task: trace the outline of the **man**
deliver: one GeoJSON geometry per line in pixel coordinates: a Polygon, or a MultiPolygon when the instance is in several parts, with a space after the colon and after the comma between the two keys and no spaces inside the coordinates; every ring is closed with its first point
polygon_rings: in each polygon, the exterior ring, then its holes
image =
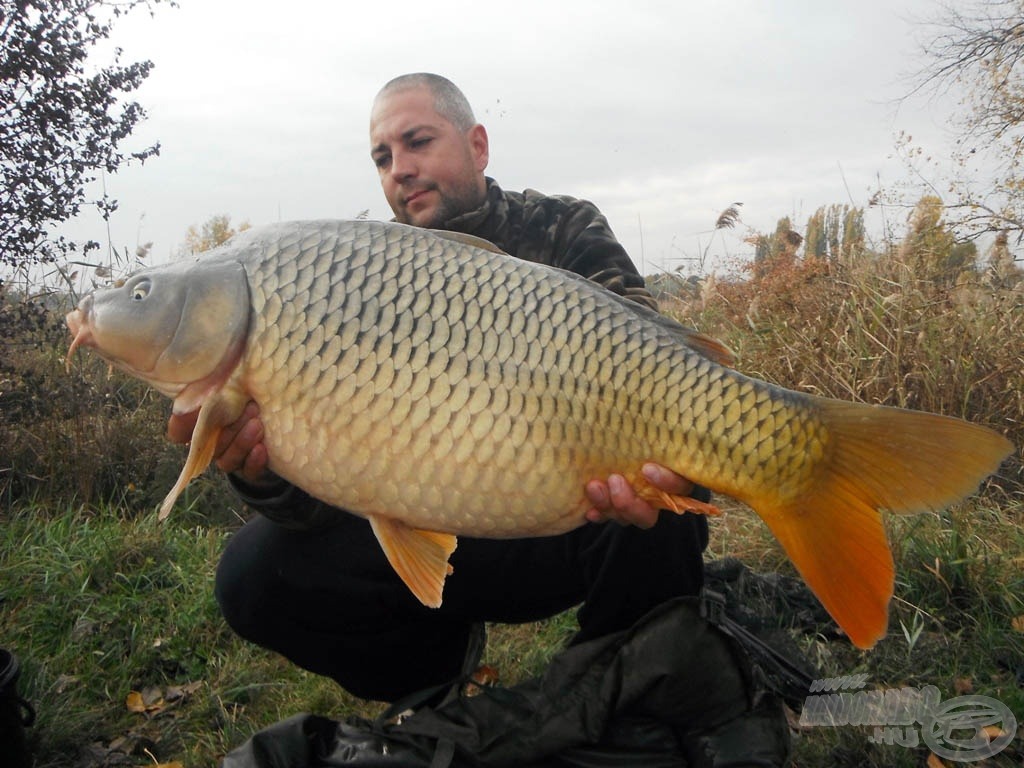
{"type": "MultiPolygon", "coordinates": [[[[228,622],[244,637],[279,652],[311,671],[330,676],[355,695],[388,701],[457,676],[475,623],[535,621],[580,604],[578,642],[628,628],[653,607],[679,595],[698,595],[703,581],[702,552],[707,542],[707,523],[701,516],[656,510],[619,475],[592,480],[584,489],[593,507],[586,516],[592,522],[561,536],[538,539],[485,540],[460,537],[440,609],[423,608],[391,570],[365,519],[325,506],[268,472],[257,406],[251,403],[241,418],[220,437],[216,461],[248,504],[262,513],[233,536],[218,567],[216,593],[228,622]],[[594,525],[612,519],[622,525],[594,525]]],[[[396,220],[416,226],[458,231],[484,238],[514,256],[571,270],[645,306],[657,308],[641,277],[596,207],[588,202],[534,192],[508,193],[484,175],[490,151],[486,129],[476,122],[464,96],[452,83],[433,74],[401,76],[386,85],[374,101],[370,123],[371,155],[396,220]]],[[[663,467],[648,464],[642,473],[652,487],[673,495],[686,495],[695,490],[690,482],[663,467]]],[[[195,417],[172,417],[168,434],[181,442],[189,437],[195,417]]]]}

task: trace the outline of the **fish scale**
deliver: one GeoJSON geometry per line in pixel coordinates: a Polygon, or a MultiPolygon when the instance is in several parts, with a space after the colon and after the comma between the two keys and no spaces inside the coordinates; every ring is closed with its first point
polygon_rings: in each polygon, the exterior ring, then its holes
{"type": "Polygon", "coordinates": [[[621,473],[644,499],[682,511],[715,511],[696,500],[669,496],[647,484],[639,469],[650,460],[750,505],[770,527],[804,578],[855,643],[866,648],[884,634],[895,573],[879,511],[906,513],[944,507],[971,493],[1013,447],[994,431],[944,416],[818,398],[744,376],[731,367],[731,354],[718,343],[575,275],[512,258],[473,238],[378,222],[313,221],[249,230],[197,262],[146,270],[116,288],[89,295],[67,319],[77,346],[93,346],[104,357],[174,398],[176,411],[200,410],[185,468],[160,510],[163,518],[188,481],[209,464],[220,430],[238,418],[249,399],[258,403],[271,469],[315,497],[368,518],[389,561],[421,602],[439,606],[456,535],[515,537],[555,534],[585,523],[587,481],[621,473]]]}
{"type": "MultiPolygon", "coordinates": [[[[322,469],[306,490],[346,507],[397,517],[413,526],[485,536],[557,533],[576,525],[588,505],[580,490],[586,479],[653,459],[684,466],[695,464],[707,429],[665,434],[666,419],[650,413],[654,402],[677,403],[680,411],[704,414],[711,390],[734,406],[724,413],[723,432],[735,428],[741,412],[758,421],[756,384],[722,386],[725,368],[714,378],[712,364],[665,333],[637,324],[629,309],[596,292],[568,305],[572,294],[563,286],[539,292],[535,265],[506,260],[496,269],[491,254],[417,233],[429,247],[410,246],[401,232],[402,249],[377,237],[307,239],[297,253],[286,247],[287,259],[262,259],[252,277],[255,322],[245,369],[253,371],[251,395],[261,404],[267,435],[283,435],[282,446],[267,438],[271,455],[281,455],[280,473],[301,478],[314,466],[322,469]],[[453,492],[502,498],[502,508],[451,510],[455,522],[440,517],[413,494],[425,474],[441,477],[453,492]],[[499,473],[463,472],[464,485],[452,468],[473,457],[511,438],[522,457],[499,473]],[[326,413],[339,423],[333,473],[323,469],[323,443],[314,439],[326,413]],[[541,318],[557,319],[553,343],[569,353],[550,358],[545,365],[528,364],[529,357],[541,355],[541,318]],[[344,328],[331,354],[338,362],[324,358],[327,318],[340,316],[344,328]],[[536,444],[548,445],[558,473],[538,473],[534,464],[536,444]],[[264,285],[272,286],[271,296],[300,311],[263,313],[264,285]],[[683,442],[694,455],[668,457],[654,447],[660,431],[662,443],[683,442]],[[319,273],[331,273],[331,289],[325,298],[311,293],[319,273]],[[475,317],[467,316],[460,290],[473,285],[475,317]],[[538,497],[561,513],[551,519],[537,514],[538,497]],[[408,360],[412,375],[396,382],[394,364],[408,360]],[[396,412],[410,420],[405,432],[390,416],[396,412]],[[302,419],[311,401],[318,402],[315,419],[302,419]],[[396,470],[399,455],[407,453],[414,462],[396,470]],[[330,256],[340,248],[350,249],[344,262],[330,256]],[[469,354],[483,363],[473,372],[468,365],[469,354]],[[465,418],[454,416],[472,402],[465,418]],[[640,371],[653,358],[654,370],[640,371]]],[[[744,479],[759,480],[765,469],[779,463],[798,474],[802,465],[775,456],[779,448],[748,424],[744,441],[704,449],[703,462],[712,477],[739,469],[744,479]]],[[[787,409],[764,392],[759,398],[785,417],[787,409]]]]}

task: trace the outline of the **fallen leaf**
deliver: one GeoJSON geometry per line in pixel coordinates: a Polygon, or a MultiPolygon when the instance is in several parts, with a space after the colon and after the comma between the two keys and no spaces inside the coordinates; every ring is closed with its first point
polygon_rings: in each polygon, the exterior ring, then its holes
{"type": "Polygon", "coordinates": [[[98,633],[100,628],[98,622],[85,618],[79,618],[76,622],[72,629],[71,636],[72,640],[79,642],[98,633]]]}
{"type": "Polygon", "coordinates": [[[481,685],[496,685],[500,679],[500,675],[498,669],[492,666],[486,665],[481,665],[472,675],[473,681],[481,685]]]}
{"type": "Polygon", "coordinates": [[[1011,625],[1014,630],[1021,633],[1024,633],[1024,615],[1019,616],[1015,617],[1011,620],[1011,625]]]}
{"type": "Polygon", "coordinates": [[[204,683],[201,681],[196,681],[174,686],[169,686],[166,691],[165,698],[166,702],[175,702],[188,696],[201,688],[204,683]]]}
{"type": "Polygon", "coordinates": [[[934,753],[930,753],[926,764],[928,768],[947,768],[946,764],[934,753]]]}
{"type": "Polygon", "coordinates": [[[146,706],[140,693],[135,691],[131,691],[126,698],[126,707],[130,712],[143,713],[146,711],[146,706]]]}
{"type": "Polygon", "coordinates": [[[79,683],[79,678],[71,675],[61,674],[54,683],[54,690],[57,695],[62,694],[71,687],[79,683]]]}
{"type": "Polygon", "coordinates": [[[984,733],[990,742],[1005,735],[1006,732],[1000,727],[996,725],[991,725],[983,728],[984,733]]]}
{"type": "Polygon", "coordinates": [[[141,694],[143,700],[147,707],[152,707],[162,704],[164,696],[162,689],[156,686],[148,686],[142,690],[141,694]]]}
{"type": "Polygon", "coordinates": [[[134,730],[115,738],[106,745],[98,743],[94,744],[93,751],[96,757],[96,766],[118,766],[134,764],[124,758],[145,756],[151,754],[150,750],[157,748],[153,738],[134,730]]]}
{"type": "Polygon", "coordinates": [[[156,758],[150,749],[144,750],[146,756],[150,758],[154,763],[150,768],[184,768],[183,764],[179,761],[175,761],[167,763],[156,763],[156,758]]]}
{"type": "Polygon", "coordinates": [[[464,687],[464,694],[468,697],[472,697],[480,694],[485,687],[493,687],[499,682],[500,676],[498,669],[488,665],[481,665],[471,676],[471,680],[464,687]]]}
{"type": "Polygon", "coordinates": [[[126,707],[129,711],[142,714],[149,716],[161,712],[166,706],[162,690],[158,687],[153,686],[142,689],[144,691],[131,691],[126,698],[126,707]]]}
{"type": "Polygon", "coordinates": [[[959,677],[954,679],[954,689],[957,694],[960,695],[970,694],[973,690],[973,680],[969,677],[959,677]]]}

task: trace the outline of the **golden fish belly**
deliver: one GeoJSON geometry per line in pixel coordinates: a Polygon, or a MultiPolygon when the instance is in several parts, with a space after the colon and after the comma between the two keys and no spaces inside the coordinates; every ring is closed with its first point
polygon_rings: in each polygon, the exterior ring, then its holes
{"type": "Polygon", "coordinates": [[[333,258],[338,242],[261,263],[251,280],[255,319],[246,355],[246,387],[261,406],[273,469],[325,502],[362,514],[395,517],[414,527],[488,537],[554,534],[579,525],[588,506],[583,491],[586,481],[615,472],[630,474],[651,459],[684,472],[691,479],[743,498],[746,486],[800,484],[822,449],[819,425],[795,395],[737,375],[689,350],[674,333],[642,318],[616,298],[564,276],[424,235],[411,247],[409,233],[389,243],[390,230],[343,246],[345,259],[333,258]]]}

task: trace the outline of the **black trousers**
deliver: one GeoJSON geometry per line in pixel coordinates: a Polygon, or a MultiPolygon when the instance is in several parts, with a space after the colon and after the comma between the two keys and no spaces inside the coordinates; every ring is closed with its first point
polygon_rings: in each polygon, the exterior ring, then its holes
{"type": "Polygon", "coordinates": [[[333,678],[351,693],[369,699],[392,701],[414,691],[453,679],[461,668],[474,622],[516,623],[547,618],[580,603],[578,642],[628,627],[655,606],[673,597],[699,594],[703,578],[702,553],[707,543],[707,522],[702,516],[663,511],[656,526],[647,530],[611,523],[586,525],[557,537],[504,540],[461,538],[450,561],[454,570],[445,583],[443,605],[435,610],[421,605],[394,573],[365,519],[339,511],[337,524],[323,530],[291,530],[258,515],[231,537],[217,569],[215,592],[226,620],[241,637],[280,653],[307,670],[333,678]]]}

